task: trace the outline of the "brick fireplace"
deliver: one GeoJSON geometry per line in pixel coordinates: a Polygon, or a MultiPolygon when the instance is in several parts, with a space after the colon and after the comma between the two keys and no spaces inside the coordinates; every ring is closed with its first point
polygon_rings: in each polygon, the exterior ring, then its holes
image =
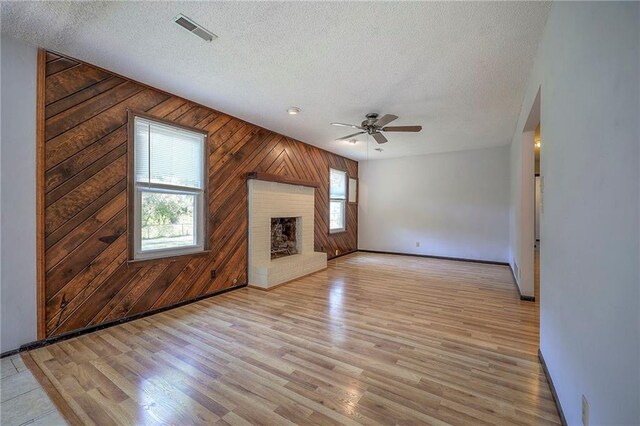
{"type": "Polygon", "coordinates": [[[315,187],[263,180],[254,178],[248,180],[249,210],[249,285],[266,289],[325,268],[327,264],[327,253],[314,252],[314,221],[315,187]]]}

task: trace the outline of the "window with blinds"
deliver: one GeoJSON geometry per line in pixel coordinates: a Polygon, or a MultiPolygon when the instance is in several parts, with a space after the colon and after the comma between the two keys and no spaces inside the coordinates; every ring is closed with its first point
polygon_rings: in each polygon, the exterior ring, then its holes
{"type": "Polygon", "coordinates": [[[207,134],[196,129],[189,129],[160,122],[144,116],[131,114],[133,139],[133,195],[133,221],[133,259],[138,260],[168,257],[205,251],[205,225],[207,208],[206,193],[206,175],[207,165],[206,150],[207,134]]]}
{"type": "Polygon", "coordinates": [[[344,171],[332,169],[329,170],[330,178],[329,199],[330,197],[329,214],[330,232],[341,232],[346,230],[346,211],[347,189],[347,173],[344,171]]]}

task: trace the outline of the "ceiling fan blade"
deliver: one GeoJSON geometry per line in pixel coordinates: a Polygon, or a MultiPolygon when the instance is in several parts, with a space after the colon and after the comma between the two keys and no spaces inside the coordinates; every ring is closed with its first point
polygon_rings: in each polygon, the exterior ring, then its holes
{"type": "Polygon", "coordinates": [[[332,125],[336,126],[349,127],[357,129],[364,129],[360,126],[350,124],[338,123],[329,123],[332,125]]]}
{"type": "Polygon", "coordinates": [[[419,126],[396,126],[384,127],[381,129],[382,131],[395,132],[419,132],[422,130],[422,126],[417,125],[419,126]]]}
{"type": "Polygon", "coordinates": [[[336,139],[337,140],[346,140],[358,135],[365,133],[366,132],[362,131],[360,132],[359,132],[349,135],[336,139]]]}
{"type": "Polygon", "coordinates": [[[382,127],[398,118],[397,116],[390,114],[386,114],[373,123],[374,125],[378,127],[382,127]]]}
{"type": "Polygon", "coordinates": [[[383,144],[389,141],[387,139],[385,136],[380,133],[373,133],[372,135],[378,144],[383,144]]]}

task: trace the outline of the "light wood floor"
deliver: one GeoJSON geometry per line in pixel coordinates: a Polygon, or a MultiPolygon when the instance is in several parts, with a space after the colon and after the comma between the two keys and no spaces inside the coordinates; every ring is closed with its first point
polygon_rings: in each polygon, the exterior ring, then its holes
{"type": "Polygon", "coordinates": [[[363,424],[559,424],[559,419],[537,355],[538,329],[537,309],[534,303],[520,301],[508,267],[401,256],[358,253],[330,261],[328,269],[268,292],[252,289],[243,289],[33,351],[29,353],[68,404],[76,421],[88,424],[363,424]]]}

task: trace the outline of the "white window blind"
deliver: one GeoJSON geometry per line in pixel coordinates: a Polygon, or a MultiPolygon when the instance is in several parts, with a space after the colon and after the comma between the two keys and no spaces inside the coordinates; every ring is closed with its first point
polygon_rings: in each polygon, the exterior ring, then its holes
{"type": "Polygon", "coordinates": [[[330,198],[337,199],[346,199],[347,191],[347,176],[346,172],[338,170],[330,169],[330,198]]]}
{"type": "Polygon", "coordinates": [[[166,125],[143,118],[135,117],[135,170],[136,182],[152,184],[156,183],[176,186],[203,189],[204,185],[203,161],[204,151],[204,135],[179,128],[166,125]]]}
{"type": "Polygon", "coordinates": [[[347,174],[345,171],[330,169],[330,179],[329,196],[330,200],[329,209],[329,218],[330,232],[340,232],[346,230],[346,210],[347,188],[347,174]]]}

